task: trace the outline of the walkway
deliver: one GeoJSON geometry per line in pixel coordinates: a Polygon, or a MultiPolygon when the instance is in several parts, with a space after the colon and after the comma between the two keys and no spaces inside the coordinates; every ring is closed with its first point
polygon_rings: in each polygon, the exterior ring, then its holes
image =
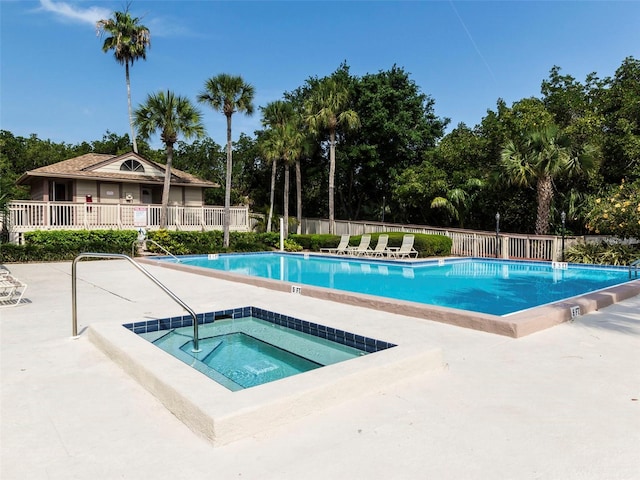
{"type": "MultiPolygon", "coordinates": [[[[410,335],[442,350],[446,365],[440,373],[422,373],[345,402],[234,443],[215,448],[186,427],[90,342],[85,331],[78,340],[71,340],[71,263],[8,265],[14,275],[29,284],[28,303],[14,308],[0,308],[1,386],[1,479],[179,479],[354,479],[377,478],[410,479],[631,479],[640,477],[640,296],[570,322],[517,340],[442,324],[244,285],[151,266],[149,270],[198,312],[253,305],[313,321],[328,319],[339,325],[376,332],[385,340],[410,335]]],[[[117,322],[182,314],[179,307],[124,261],[87,261],[79,264],[79,330],[95,322],[117,322]]]]}

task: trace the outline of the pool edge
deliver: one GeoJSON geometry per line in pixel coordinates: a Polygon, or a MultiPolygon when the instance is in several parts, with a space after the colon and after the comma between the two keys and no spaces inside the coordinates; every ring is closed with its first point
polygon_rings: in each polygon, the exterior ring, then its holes
{"type": "Polygon", "coordinates": [[[500,316],[400,300],[395,300],[369,295],[311,286],[238,274],[177,263],[158,261],[151,258],[143,258],[140,262],[181,271],[269,289],[291,294],[292,286],[300,287],[298,294],[311,297],[403,315],[514,338],[520,338],[552,327],[573,319],[571,311],[572,307],[580,306],[580,316],[640,294],[640,280],[631,280],[626,283],[558,302],[530,309],[507,316],[500,316]]]}
{"type": "Polygon", "coordinates": [[[444,371],[444,363],[441,349],[433,347],[425,348],[421,345],[399,346],[277,381],[243,390],[232,392],[118,324],[92,324],[88,329],[88,339],[101,351],[150,393],[189,428],[216,446],[223,445],[276,427],[365,394],[379,391],[383,386],[422,373],[444,371]]]}

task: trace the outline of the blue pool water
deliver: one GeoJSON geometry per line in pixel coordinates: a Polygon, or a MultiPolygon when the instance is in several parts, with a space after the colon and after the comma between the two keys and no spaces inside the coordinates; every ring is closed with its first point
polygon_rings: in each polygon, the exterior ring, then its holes
{"type": "MultiPolygon", "coordinates": [[[[241,332],[235,332],[202,339],[200,343],[200,348],[207,353],[201,359],[202,363],[213,369],[241,387],[246,388],[305,372],[321,367],[322,365],[301,356],[296,355],[283,348],[277,347],[241,332]]],[[[183,352],[191,353],[192,342],[187,342],[181,348],[183,352]]]]}
{"type": "Polygon", "coordinates": [[[393,347],[393,344],[252,307],[198,315],[200,352],[193,352],[192,318],[188,316],[138,322],[124,325],[128,329],[232,391],[248,388],[277,380],[393,347]]]}
{"type": "MultiPolygon", "coordinates": [[[[211,256],[186,256],[179,258],[182,264],[221,270],[246,275],[278,280],[301,285],[309,285],[377,296],[497,315],[505,315],[603,289],[629,281],[627,269],[620,267],[604,267],[569,264],[567,269],[554,269],[549,262],[527,262],[484,259],[448,259],[444,261],[431,260],[412,263],[296,254],[268,253],[249,254],[223,254],[211,256]]],[[[161,261],[176,262],[169,258],[161,261]]]]}

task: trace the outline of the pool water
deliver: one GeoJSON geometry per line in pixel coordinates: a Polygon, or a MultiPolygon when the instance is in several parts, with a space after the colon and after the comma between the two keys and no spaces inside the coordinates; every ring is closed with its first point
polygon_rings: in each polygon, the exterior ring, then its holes
{"type": "MultiPolygon", "coordinates": [[[[271,253],[225,254],[209,256],[186,256],[179,258],[182,264],[226,271],[244,275],[266,278],[302,285],[309,285],[465,310],[502,316],[596,291],[629,281],[627,269],[620,267],[605,267],[570,264],[566,268],[554,268],[550,262],[528,262],[470,258],[418,261],[413,263],[312,255],[271,253]]],[[[160,261],[175,262],[172,258],[160,261]]]]}
{"type": "MultiPolygon", "coordinates": [[[[237,332],[200,340],[200,348],[210,352],[201,361],[206,365],[242,387],[247,388],[318,368],[322,365],[260,340],[241,332],[237,332]]],[[[188,342],[180,348],[187,353],[191,353],[192,342],[188,342]]]]}
{"type": "Polygon", "coordinates": [[[252,387],[362,356],[395,346],[389,343],[354,334],[251,307],[226,313],[220,320],[220,313],[199,315],[199,352],[193,352],[193,331],[191,317],[179,317],[124,325],[158,347],[229,389],[235,391],[252,387]]]}

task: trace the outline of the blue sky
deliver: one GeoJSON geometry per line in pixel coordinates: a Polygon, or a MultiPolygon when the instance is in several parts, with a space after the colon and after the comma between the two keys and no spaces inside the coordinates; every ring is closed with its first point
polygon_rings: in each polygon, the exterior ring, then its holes
{"type": "MultiPolygon", "coordinates": [[[[612,76],[627,55],[640,58],[640,1],[537,1],[262,1],[132,1],[129,11],[150,29],[152,42],[146,61],[135,62],[130,72],[134,109],[149,93],[169,89],[194,101],[206,79],[223,72],[240,75],[256,89],[255,105],[261,107],[303,84],[308,77],[329,75],[345,60],[355,76],[389,69],[395,64],[405,69],[421,90],[435,99],[435,114],[452,119],[450,128],[461,122],[474,127],[501,97],[509,104],[520,99],[540,95],[540,85],[554,65],[581,81],[593,70],[601,77],[612,76]]],[[[0,1],[0,127],[22,137],[35,132],[39,138],[69,143],[101,139],[107,130],[121,134],[128,133],[125,72],[110,53],[101,52],[102,41],[96,36],[95,21],[125,7],[127,1],[71,0],[0,1]]],[[[221,145],[226,141],[224,115],[200,104],[208,135],[221,145]]],[[[243,132],[250,135],[261,126],[259,109],[251,118],[236,114],[233,118],[233,139],[243,132]]],[[[161,146],[157,137],[151,145],[161,146]]]]}

